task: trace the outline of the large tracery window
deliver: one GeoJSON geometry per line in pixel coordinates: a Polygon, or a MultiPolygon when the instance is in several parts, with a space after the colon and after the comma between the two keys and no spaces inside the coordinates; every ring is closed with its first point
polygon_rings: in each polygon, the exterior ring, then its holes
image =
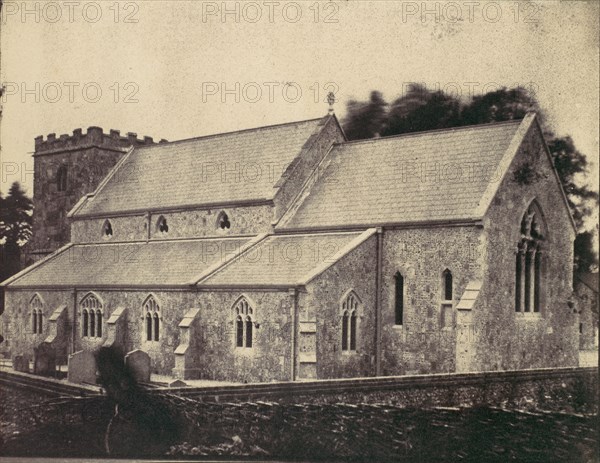
{"type": "Polygon", "coordinates": [[[32,322],[32,332],[35,334],[41,334],[43,331],[43,303],[39,295],[35,294],[31,300],[30,303],[32,322]]]}
{"type": "Polygon", "coordinates": [[[246,298],[242,296],[234,305],[235,326],[236,338],[236,347],[241,348],[252,348],[253,344],[254,320],[253,322],[254,311],[252,306],[246,298]]]}
{"type": "Polygon", "coordinates": [[[82,326],[82,337],[102,337],[103,327],[103,307],[102,303],[97,296],[92,293],[89,293],[82,299],[80,303],[82,326]]]}
{"type": "Polygon", "coordinates": [[[546,238],[546,227],[540,207],[536,202],[532,202],[523,217],[520,226],[521,238],[517,246],[515,269],[515,311],[523,313],[540,313],[543,284],[543,277],[542,272],[544,253],[543,245],[546,238]]]}
{"type": "Polygon", "coordinates": [[[357,320],[360,302],[360,300],[356,294],[351,290],[344,298],[341,303],[341,326],[342,336],[341,345],[342,351],[357,351],[357,320]]]}
{"type": "Polygon", "coordinates": [[[143,316],[145,325],[146,341],[160,341],[160,307],[154,296],[150,295],[145,301],[143,305],[143,316]]]}

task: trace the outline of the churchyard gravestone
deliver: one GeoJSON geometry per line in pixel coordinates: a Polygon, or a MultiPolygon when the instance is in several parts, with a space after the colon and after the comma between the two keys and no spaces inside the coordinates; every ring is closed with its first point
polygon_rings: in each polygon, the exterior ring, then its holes
{"type": "Polygon", "coordinates": [[[26,355],[18,355],[13,358],[13,368],[15,371],[29,373],[30,371],[30,357],[26,355]]]}
{"type": "Polygon", "coordinates": [[[94,354],[90,351],[82,350],[69,355],[68,362],[68,381],[75,383],[83,383],[96,384],[96,374],[97,368],[94,354]]]}
{"type": "Polygon", "coordinates": [[[141,350],[137,349],[128,353],[125,357],[125,362],[135,379],[140,382],[149,382],[151,373],[151,360],[148,354],[141,350]]]}
{"type": "Polygon", "coordinates": [[[34,366],[33,373],[37,375],[46,376],[55,376],[56,372],[56,354],[53,347],[49,343],[43,342],[39,346],[34,348],[34,366]]]}

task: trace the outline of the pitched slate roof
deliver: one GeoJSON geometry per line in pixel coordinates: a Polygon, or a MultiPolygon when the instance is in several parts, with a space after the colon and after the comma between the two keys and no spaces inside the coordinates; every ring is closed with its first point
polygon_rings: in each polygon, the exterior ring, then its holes
{"type": "Polygon", "coordinates": [[[305,284],[375,233],[376,229],[371,229],[361,232],[349,232],[310,234],[282,235],[270,235],[211,274],[200,280],[197,285],[210,287],[219,286],[225,287],[238,286],[276,286],[289,287],[301,284],[305,284]]]}
{"type": "Polygon", "coordinates": [[[330,155],[329,163],[320,174],[318,182],[302,196],[297,211],[282,220],[279,228],[309,228],[323,226],[375,225],[379,224],[474,218],[480,201],[491,182],[499,182],[501,178],[498,174],[499,165],[522,121],[518,120],[500,123],[408,134],[398,136],[345,143],[335,145],[330,155]]]}
{"type": "Polygon", "coordinates": [[[195,205],[242,202],[256,200],[272,199],[275,192],[274,187],[284,170],[300,152],[303,146],[322,124],[323,118],[246,130],[135,148],[122,162],[99,188],[95,195],[79,206],[74,215],[78,216],[104,214],[137,210],[148,210],[195,205]]]}
{"type": "Polygon", "coordinates": [[[12,280],[8,280],[8,288],[29,287],[41,288],[48,287],[92,287],[97,288],[109,286],[183,286],[192,284],[196,281],[195,277],[211,266],[228,258],[233,254],[242,250],[244,245],[249,242],[249,238],[231,238],[224,239],[166,240],[146,242],[75,245],[65,248],[38,265],[34,265],[12,280]]]}

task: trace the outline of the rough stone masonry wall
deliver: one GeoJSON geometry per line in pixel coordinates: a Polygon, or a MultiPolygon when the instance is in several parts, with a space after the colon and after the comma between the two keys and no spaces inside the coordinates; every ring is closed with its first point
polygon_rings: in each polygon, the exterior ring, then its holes
{"type": "MultiPolygon", "coordinates": [[[[478,257],[481,252],[481,229],[474,226],[409,229],[385,229],[383,236],[382,301],[382,374],[387,375],[420,374],[452,372],[456,371],[456,335],[454,327],[441,327],[442,274],[445,269],[450,269],[453,277],[453,305],[456,306],[467,284],[473,280],[481,280],[481,268],[478,257]],[[404,278],[404,316],[403,325],[395,325],[395,272],[400,272],[404,278]]],[[[452,313],[456,321],[456,308],[452,313]]]]}
{"type": "Polygon", "coordinates": [[[598,293],[594,291],[586,285],[577,279],[575,282],[575,290],[577,297],[577,310],[579,313],[579,349],[586,350],[597,349],[598,323],[598,293]]]}
{"type": "Polygon", "coordinates": [[[567,366],[578,366],[577,351],[578,343],[577,317],[567,303],[572,296],[572,271],[574,234],[558,183],[554,176],[550,162],[544,152],[543,142],[538,129],[534,124],[530,129],[498,191],[485,217],[484,228],[487,244],[485,282],[479,297],[484,303],[473,311],[475,344],[474,366],[476,370],[496,370],[567,366]],[[539,203],[548,228],[547,239],[543,242],[545,259],[542,272],[542,307],[539,316],[515,313],[516,248],[521,238],[520,228],[521,220],[529,205],[534,199],[539,203]],[[534,172],[526,183],[517,181],[515,172],[534,172]]]}
{"type": "Polygon", "coordinates": [[[218,386],[213,388],[196,388],[168,389],[169,393],[180,394],[205,402],[216,401],[224,403],[265,401],[286,404],[386,404],[404,408],[453,407],[468,407],[491,406],[522,409],[571,410],[594,412],[598,410],[598,371],[594,368],[563,368],[565,369],[482,372],[455,374],[345,379],[341,380],[296,382],[288,384],[218,386]]]}
{"type": "Polygon", "coordinates": [[[61,304],[68,303],[70,299],[70,291],[37,291],[43,302],[42,308],[43,316],[43,326],[41,334],[34,334],[32,328],[32,315],[30,303],[36,292],[32,290],[23,291],[6,290],[5,295],[5,310],[0,319],[3,326],[5,339],[2,345],[6,357],[13,357],[17,355],[28,355],[33,359],[33,349],[47,338],[49,331],[48,320],[56,308],[61,304]]]}
{"type": "MultiPolygon", "coordinates": [[[[102,337],[82,337],[81,315],[79,303],[90,291],[77,289],[76,330],[74,351],[83,350],[94,350],[100,347],[107,338],[107,322],[113,312],[121,306],[127,309],[126,336],[122,347],[125,352],[140,348],[151,356],[153,373],[170,374],[174,364],[173,352],[179,343],[179,330],[178,325],[187,309],[195,306],[195,293],[179,291],[140,291],[104,290],[94,291],[103,304],[103,329],[102,337]],[[154,295],[160,307],[161,321],[159,342],[146,341],[142,316],[143,312],[142,305],[150,294],[154,295]]],[[[44,330],[40,336],[32,334],[31,314],[29,303],[36,291],[30,290],[8,290],[6,294],[7,300],[6,311],[2,316],[11,357],[20,354],[33,354],[33,348],[45,339],[48,334],[48,319],[54,310],[64,303],[67,307],[68,321],[67,331],[69,338],[68,346],[72,345],[73,312],[74,298],[72,290],[43,290],[37,291],[44,302],[43,308],[44,330]]]]}
{"type": "Polygon", "coordinates": [[[293,300],[286,291],[216,291],[198,292],[197,301],[200,313],[201,336],[197,353],[201,370],[199,374],[199,378],[243,382],[285,381],[291,379],[291,370],[292,354],[291,349],[293,300]],[[254,327],[253,348],[236,348],[234,305],[242,295],[246,297],[253,309],[253,321],[259,325],[254,327]]]}
{"type": "MultiPolygon", "coordinates": [[[[333,265],[309,284],[306,293],[301,293],[299,299],[299,321],[316,320],[316,337],[317,379],[370,376],[375,375],[375,319],[376,297],[376,266],[377,236],[372,236],[333,265]],[[360,300],[357,328],[357,351],[341,351],[342,330],[341,307],[342,299],[349,290],[353,290],[360,300]]],[[[326,243],[325,237],[322,243],[326,243]]]]}
{"type": "MultiPolygon", "coordinates": [[[[269,205],[217,208],[199,208],[182,211],[160,212],[153,212],[150,216],[150,239],[161,239],[214,237],[238,235],[256,235],[270,230],[273,217],[273,207],[269,205]],[[221,210],[226,213],[231,225],[229,229],[221,230],[217,223],[221,210]],[[168,233],[161,233],[158,228],[158,221],[162,216],[166,219],[168,227],[168,233]]],[[[79,243],[131,241],[142,241],[148,239],[148,215],[144,214],[109,217],[113,234],[109,239],[103,233],[103,227],[107,218],[75,218],[72,223],[72,242],[79,243]]]]}

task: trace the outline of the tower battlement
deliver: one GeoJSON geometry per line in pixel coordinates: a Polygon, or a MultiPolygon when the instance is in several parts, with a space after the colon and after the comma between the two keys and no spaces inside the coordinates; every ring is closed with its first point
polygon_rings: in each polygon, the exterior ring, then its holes
{"type": "MultiPolygon", "coordinates": [[[[104,133],[103,129],[95,126],[90,126],[85,134],[81,128],[74,129],[72,135],[66,134],[62,134],[57,137],[55,132],[47,135],[46,139],[41,135],[35,138],[35,155],[51,153],[60,151],[79,150],[83,148],[94,147],[110,149],[126,149],[132,146],[150,145],[155,143],[152,137],[145,136],[139,139],[136,133],[128,132],[126,136],[122,136],[119,130],[111,129],[108,133],[104,133]]],[[[160,142],[167,142],[162,138],[160,142]]]]}

